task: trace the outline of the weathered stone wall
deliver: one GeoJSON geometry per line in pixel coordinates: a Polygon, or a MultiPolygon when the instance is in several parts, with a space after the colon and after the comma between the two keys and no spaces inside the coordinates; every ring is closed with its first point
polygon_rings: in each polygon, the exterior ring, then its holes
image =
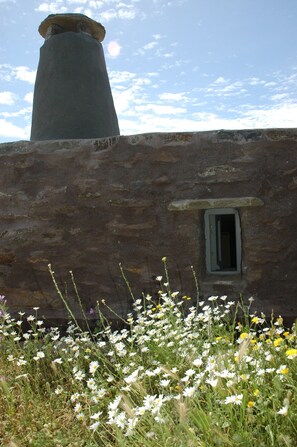
{"type": "Polygon", "coordinates": [[[226,294],[236,298],[240,292],[247,298],[253,294],[258,308],[288,316],[297,315],[297,239],[296,235],[297,219],[296,199],[297,195],[297,129],[279,129],[273,130],[149,134],[93,140],[77,140],[9,143],[0,145],[0,293],[6,295],[12,310],[27,309],[37,305],[48,317],[57,318],[63,316],[63,309],[49,275],[48,264],[52,265],[59,283],[70,299],[74,295],[68,271],[73,271],[82,298],[87,309],[103,297],[117,312],[125,314],[131,301],[119,269],[120,261],[136,296],[156,290],[155,275],[163,274],[162,257],[167,256],[173,289],[196,296],[191,264],[199,277],[201,295],[226,294]],[[263,201],[264,206],[244,206],[239,202],[242,242],[242,273],[238,275],[216,275],[207,273],[205,266],[204,209],[199,209],[173,210],[172,201],[254,197],[263,201]]]}

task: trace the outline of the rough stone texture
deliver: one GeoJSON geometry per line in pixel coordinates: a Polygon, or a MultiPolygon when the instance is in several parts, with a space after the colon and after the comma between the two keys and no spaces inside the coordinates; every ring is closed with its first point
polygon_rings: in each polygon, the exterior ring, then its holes
{"type": "Polygon", "coordinates": [[[238,197],[234,198],[204,199],[200,199],[184,200],[175,201],[169,204],[168,210],[174,211],[199,210],[203,209],[222,208],[229,208],[227,207],[235,208],[253,206],[260,206],[265,204],[261,199],[253,197],[238,197]]]}
{"type": "Polygon", "coordinates": [[[86,29],[90,35],[100,42],[103,41],[106,33],[103,25],[82,14],[74,13],[69,13],[67,14],[50,14],[39,26],[38,30],[42,37],[47,38],[49,28],[58,25],[61,31],[69,31],[78,32],[82,24],[84,24],[86,29]]]}
{"type": "Polygon", "coordinates": [[[199,278],[201,297],[213,294],[225,294],[235,298],[242,292],[245,299],[253,295],[257,309],[287,316],[297,316],[297,254],[297,208],[297,129],[268,130],[149,134],[91,140],[76,140],[8,143],[0,145],[0,293],[6,295],[12,310],[27,309],[37,305],[49,318],[61,318],[65,313],[54,288],[47,267],[51,263],[61,286],[71,300],[75,296],[68,271],[72,270],[86,308],[103,298],[122,315],[129,310],[131,299],[119,269],[121,263],[135,295],[156,291],[158,287],[154,278],[163,273],[162,257],[166,255],[173,288],[196,297],[191,268],[192,264],[199,278]],[[177,212],[167,209],[172,202],[218,199],[250,197],[262,200],[265,205],[239,207],[242,241],[242,273],[238,275],[219,275],[205,273],[204,209],[195,209],[177,212]]]}
{"type": "Polygon", "coordinates": [[[120,133],[105,63],[103,49],[101,43],[85,33],[66,32],[61,34],[54,35],[45,42],[40,51],[40,58],[35,85],[33,107],[31,137],[33,141],[41,140],[98,138],[116,135],[120,133]]]}

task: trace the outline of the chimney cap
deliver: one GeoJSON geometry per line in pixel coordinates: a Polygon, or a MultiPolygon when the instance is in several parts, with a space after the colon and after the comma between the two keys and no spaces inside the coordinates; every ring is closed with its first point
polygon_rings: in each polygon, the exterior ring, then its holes
{"type": "Polygon", "coordinates": [[[79,22],[84,21],[88,26],[90,30],[92,37],[101,42],[102,42],[105,36],[105,28],[98,22],[97,22],[83,14],[73,13],[69,13],[65,14],[52,14],[48,16],[45,20],[43,20],[38,29],[39,32],[44,39],[48,29],[51,25],[56,24],[66,29],[64,31],[77,31],[77,26],[79,22]]]}

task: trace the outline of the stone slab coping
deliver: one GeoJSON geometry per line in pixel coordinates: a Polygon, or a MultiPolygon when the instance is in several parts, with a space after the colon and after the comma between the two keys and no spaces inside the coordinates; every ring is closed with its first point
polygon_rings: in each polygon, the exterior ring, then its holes
{"type": "Polygon", "coordinates": [[[221,198],[199,199],[189,199],[179,200],[171,202],[168,206],[168,211],[191,211],[203,209],[222,208],[230,208],[249,207],[260,206],[265,205],[261,198],[253,197],[237,197],[235,198],[221,198]]]}
{"type": "Polygon", "coordinates": [[[42,21],[38,29],[41,36],[45,38],[47,31],[50,26],[55,24],[59,25],[64,28],[68,31],[76,31],[77,24],[82,21],[86,23],[90,30],[92,37],[96,39],[100,42],[102,42],[105,36],[106,32],[104,26],[83,14],[75,13],[68,13],[66,14],[50,14],[46,19],[42,21]]]}

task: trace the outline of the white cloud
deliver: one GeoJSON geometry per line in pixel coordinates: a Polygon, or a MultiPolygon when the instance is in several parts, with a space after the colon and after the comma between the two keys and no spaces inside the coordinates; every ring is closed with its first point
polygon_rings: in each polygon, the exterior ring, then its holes
{"type": "Polygon", "coordinates": [[[11,65],[7,64],[1,64],[0,67],[0,80],[2,80],[6,82],[10,82],[14,79],[30,83],[30,84],[34,84],[35,82],[36,74],[36,70],[32,70],[31,68],[24,66],[19,66],[15,67],[11,65]]]}
{"type": "Polygon", "coordinates": [[[10,112],[1,112],[1,114],[0,115],[5,118],[17,117],[22,116],[28,117],[31,113],[32,111],[32,107],[27,107],[20,109],[16,111],[10,112]]]}
{"type": "Polygon", "coordinates": [[[151,84],[151,80],[147,78],[143,77],[138,77],[140,78],[136,78],[135,82],[134,80],[136,86],[150,85],[151,84]]]}
{"type": "Polygon", "coordinates": [[[272,96],[271,95],[271,100],[275,101],[279,101],[285,99],[286,97],[287,99],[289,95],[287,94],[289,93],[284,93],[282,94],[276,94],[272,96]]]}
{"type": "MultiPolygon", "coordinates": [[[[146,87],[146,78],[139,78],[134,74],[126,72],[123,78],[124,82],[115,83],[117,99],[115,102],[119,117],[120,126],[122,134],[128,134],[150,132],[190,131],[200,131],[220,129],[236,129],[275,128],[297,127],[297,114],[296,83],[295,75],[271,75],[269,79],[251,78],[232,81],[221,76],[204,88],[196,89],[191,92],[171,92],[166,90],[159,94],[156,103],[151,102],[151,92],[146,87]],[[270,93],[268,99],[276,103],[272,105],[266,102],[260,103],[259,87],[264,88],[262,97],[267,87],[270,93]],[[229,101],[229,97],[245,97],[249,95],[249,103],[229,101]],[[182,103],[182,107],[174,107],[174,105],[182,103]],[[216,98],[223,98],[223,101],[216,101],[216,98]],[[212,103],[207,99],[210,95],[212,99],[212,103]],[[200,102],[196,97],[198,91],[200,102]],[[199,110],[195,114],[195,108],[199,110]]],[[[118,73],[117,78],[121,79],[123,75],[118,73]]]]}
{"type": "Polygon", "coordinates": [[[116,90],[113,92],[113,96],[116,110],[119,117],[122,114],[126,116],[131,114],[133,115],[135,114],[132,105],[135,101],[137,94],[138,93],[134,90],[136,89],[132,87],[127,89],[121,90],[116,90]]]}
{"type": "Polygon", "coordinates": [[[126,88],[116,89],[113,92],[113,96],[115,104],[116,112],[117,110],[118,115],[123,114],[126,116],[136,115],[137,113],[134,107],[138,104],[142,104],[144,100],[141,88],[141,86],[136,83],[134,83],[126,88]]]}
{"type": "Polygon", "coordinates": [[[0,136],[5,137],[7,137],[17,139],[28,139],[30,135],[30,126],[27,126],[24,128],[19,127],[4,119],[0,119],[0,136]]]}
{"type": "Polygon", "coordinates": [[[251,77],[253,78],[250,78],[247,80],[248,84],[253,85],[261,85],[265,84],[265,81],[261,80],[260,79],[256,77],[251,77]]]}
{"type": "Polygon", "coordinates": [[[12,77],[12,67],[8,64],[1,64],[0,67],[0,80],[6,81],[7,82],[11,81],[12,77]]]}
{"type": "Polygon", "coordinates": [[[231,103],[234,109],[242,108],[243,110],[245,98],[249,97],[249,103],[257,106],[262,110],[265,105],[269,107],[270,101],[289,104],[295,103],[297,98],[297,68],[293,68],[290,73],[280,73],[282,72],[271,73],[262,78],[256,76],[238,80],[233,80],[227,79],[222,76],[217,77],[216,79],[204,87],[195,89],[199,94],[200,99],[207,100],[215,112],[224,106],[225,110],[230,109],[231,103]],[[211,97],[211,102],[207,99],[211,97]]]}
{"type": "Polygon", "coordinates": [[[153,42],[150,42],[144,45],[143,48],[145,50],[149,50],[154,48],[157,44],[157,42],[155,41],[151,41],[153,42]]]}
{"type": "Polygon", "coordinates": [[[99,21],[106,22],[113,19],[130,20],[134,19],[137,15],[138,11],[135,7],[136,0],[130,0],[125,3],[118,0],[89,0],[91,1],[83,0],[54,0],[52,1],[45,1],[39,4],[35,9],[35,11],[46,13],[64,13],[71,12],[82,13],[97,20],[97,12],[98,10],[100,15],[98,18],[99,21]]]}
{"type": "Polygon", "coordinates": [[[130,81],[137,76],[136,75],[136,74],[132,72],[126,71],[112,71],[110,72],[109,73],[109,79],[112,85],[113,84],[117,84],[124,83],[130,81]]]}
{"type": "MultiPolygon", "coordinates": [[[[162,36],[159,34],[154,34],[153,37],[154,40],[145,44],[140,48],[134,52],[134,55],[145,55],[147,51],[151,50],[155,48],[160,44],[159,39],[161,39],[162,36]]],[[[159,47],[155,53],[156,56],[164,58],[169,57],[170,57],[174,54],[168,53],[164,54],[164,49],[160,49],[159,47]]]]}
{"type": "MultiPolygon", "coordinates": [[[[164,92],[159,94],[156,103],[152,102],[150,98],[151,92],[145,87],[152,86],[151,81],[148,77],[139,77],[134,73],[126,71],[124,72],[111,72],[110,77],[115,105],[119,120],[121,131],[124,134],[165,131],[191,131],[208,130],[220,128],[239,128],[248,123],[254,128],[256,124],[251,122],[254,110],[244,109],[247,114],[236,112],[237,117],[228,119],[223,117],[224,110],[221,110],[220,114],[206,112],[193,114],[193,112],[184,105],[191,102],[192,107],[199,107],[194,105],[195,101],[195,97],[194,93],[176,92],[164,92]],[[182,102],[182,107],[176,105],[182,102]]],[[[226,85],[217,86],[219,93],[221,88],[231,90],[243,87],[238,83],[231,83],[226,85]]]]}
{"type": "Polygon", "coordinates": [[[4,91],[0,92],[0,104],[5,105],[13,105],[15,102],[17,98],[17,97],[13,92],[7,91],[4,91]]]}
{"type": "Polygon", "coordinates": [[[135,119],[131,120],[125,118],[122,120],[120,122],[121,133],[125,135],[141,133],[154,132],[167,132],[190,131],[197,131],[197,122],[192,119],[172,117],[168,117],[158,116],[152,113],[148,113],[146,114],[142,114],[137,121],[135,119]]]}
{"type": "Polygon", "coordinates": [[[289,103],[267,108],[255,108],[243,114],[241,118],[238,119],[239,125],[245,128],[276,128],[297,127],[297,103],[289,103]]]}
{"type": "Polygon", "coordinates": [[[183,101],[185,102],[189,100],[185,94],[186,93],[167,93],[165,92],[161,94],[160,93],[159,98],[160,100],[169,101],[183,101]]]}
{"type": "Polygon", "coordinates": [[[33,104],[33,92],[31,92],[27,93],[24,97],[24,100],[30,104],[33,104]]]}
{"type": "Polygon", "coordinates": [[[223,84],[229,82],[223,77],[221,76],[217,78],[214,82],[214,84],[223,84]]]}
{"type": "Polygon", "coordinates": [[[103,6],[103,2],[98,0],[94,1],[89,1],[88,4],[90,8],[99,9],[103,6]]]}
{"type": "Polygon", "coordinates": [[[19,66],[17,67],[16,67],[12,70],[14,75],[16,79],[27,82],[31,84],[34,84],[35,82],[36,74],[36,70],[33,70],[25,66],[19,66]]]}
{"type": "Polygon", "coordinates": [[[117,11],[113,9],[109,9],[111,10],[103,11],[101,14],[102,20],[104,21],[108,21],[116,18],[117,16],[117,11]]]}
{"type": "Polygon", "coordinates": [[[156,114],[154,110],[146,110],[130,119],[125,116],[120,121],[121,133],[126,135],[133,134],[151,132],[176,132],[180,131],[195,132],[222,129],[243,129],[283,127],[297,127],[297,104],[264,110],[260,109],[255,109],[243,114],[240,114],[236,117],[228,119],[213,113],[202,112],[188,117],[162,116],[156,114]]]}
{"type": "Polygon", "coordinates": [[[156,114],[159,115],[176,115],[186,113],[187,109],[179,107],[169,106],[154,104],[147,104],[145,105],[137,106],[135,107],[136,111],[141,112],[151,111],[156,114]]]}
{"type": "Polygon", "coordinates": [[[50,4],[44,3],[40,4],[35,10],[37,11],[44,12],[52,12],[52,10],[50,4]]]}
{"type": "Polygon", "coordinates": [[[101,20],[106,22],[113,19],[121,19],[130,20],[135,18],[136,16],[136,9],[132,9],[128,8],[127,9],[121,8],[119,9],[111,9],[104,11],[101,12],[100,15],[101,20]]]}
{"type": "Polygon", "coordinates": [[[116,110],[119,116],[122,114],[126,116],[139,115],[139,111],[136,111],[136,106],[144,105],[147,101],[148,93],[146,87],[151,84],[151,80],[147,77],[138,77],[135,73],[126,71],[121,72],[119,71],[111,71],[109,76],[116,110]]]}
{"type": "Polygon", "coordinates": [[[264,86],[267,87],[272,87],[277,86],[277,83],[273,81],[269,82],[265,82],[264,80],[264,86]]]}
{"type": "Polygon", "coordinates": [[[243,86],[243,82],[241,81],[237,81],[229,83],[227,83],[231,81],[228,81],[223,78],[219,78],[211,84],[205,89],[201,89],[205,94],[207,96],[214,96],[219,97],[236,96],[241,95],[247,91],[243,86]]]}
{"type": "Polygon", "coordinates": [[[66,7],[61,5],[61,0],[57,0],[49,3],[42,3],[36,8],[35,9],[36,11],[50,13],[63,13],[67,12],[67,8],[66,7]]]}

